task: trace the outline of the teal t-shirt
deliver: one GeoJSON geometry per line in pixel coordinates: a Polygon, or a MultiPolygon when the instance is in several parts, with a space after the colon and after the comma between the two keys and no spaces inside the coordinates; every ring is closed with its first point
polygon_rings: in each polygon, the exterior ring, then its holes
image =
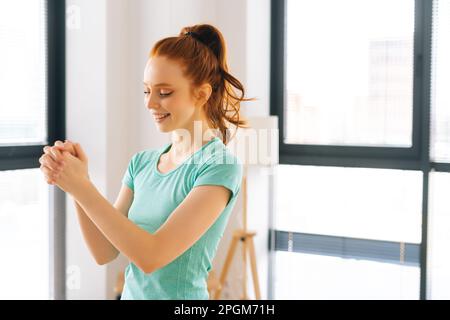
{"type": "Polygon", "coordinates": [[[150,233],[155,233],[194,187],[202,185],[221,185],[231,190],[232,195],[227,205],[214,223],[195,244],[173,261],[165,266],[149,274],[144,273],[132,261],[127,267],[125,273],[125,283],[121,299],[173,299],[177,300],[186,299],[209,299],[207,288],[207,277],[220,240],[223,235],[227,222],[240,190],[242,175],[242,165],[239,159],[230,153],[220,138],[215,137],[204,145],[181,164],[169,172],[163,173],[158,171],[157,164],[161,155],[170,149],[171,143],[159,149],[141,151],[134,155],[129,164],[122,181],[134,191],[134,198],[127,217],[137,225],[150,233]]]}

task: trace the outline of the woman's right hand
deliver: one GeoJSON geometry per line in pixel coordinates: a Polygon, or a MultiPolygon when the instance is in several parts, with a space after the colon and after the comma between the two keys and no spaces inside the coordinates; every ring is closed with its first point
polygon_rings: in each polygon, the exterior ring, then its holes
{"type": "Polygon", "coordinates": [[[62,169],[64,165],[63,158],[63,152],[68,152],[77,157],[76,151],[72,142],[66,140],[66,142],[56,141],[54,147],[47,146],[43,148],[44,153],[39,159],[39,163],[41,164],[40,169],[43,173],[47,183],[51,185],[55,184],[54,178],[55,179],[62,169]]]}

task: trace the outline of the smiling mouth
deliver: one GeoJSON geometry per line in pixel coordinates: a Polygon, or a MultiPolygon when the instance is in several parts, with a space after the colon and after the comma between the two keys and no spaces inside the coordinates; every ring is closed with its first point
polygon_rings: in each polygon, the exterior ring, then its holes
{"type": "Polygon", "coordinates": [[[154,119],[157,121],[161,121],[167,118],[172,114],[169,113],[161,116],[156,116],[155,114],[154,119]]]}

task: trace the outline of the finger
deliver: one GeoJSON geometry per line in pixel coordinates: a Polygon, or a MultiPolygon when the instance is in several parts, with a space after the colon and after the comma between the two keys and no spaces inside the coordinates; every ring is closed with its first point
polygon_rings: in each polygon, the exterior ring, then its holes
{"type": "Polygon", "coordinates": [[[49,168],[43,165],[41,165],[40,169],[43,173],[46,180],[48,184],[55,184],[56,182],[56,178],[57,178],[52,172],[49,168]]]}
{"type": "Polygon", "coordinates": [[[52,170],[48,167],[44,165],[42,165],[41,164],[40,169],[43,173],[46,176],[50,178],[54,178],[58,177],[58,174],[57,174],[52,170]]]}
{"type": "Polygon", "coordinates": [[[57,158],[52,150],[53,147],[47,146],[43,148],[44,152],[44,153],[50,156],[55,160],[57,160],[57,158]]]}
{"type": "Polygon", "coordinates": [[[78,154],[77,156],[76,151],[74,147],[74,143],[70,141],[66,140],[64,143],[64,149],[74,156],[77,157],[78,157],[78,154]]]}
{"type": "Polygon", "coordinates": [[[63,152],[63,151],[67,151],[71,154],[76,157],[76,154],[73,145],[73,143],[67,140],[66,139],[64,143],[59,140],[57,141],[56,141],[54,146],[52,147],[63,152]]]}
{"type": "Polygon", "coordinates": [[[55,161],[56,160],[57,162],[61,162],[63,161],[63,157],[62,152],[59,148],[54,146],[55,147],[51,147],[50,150],[51,155],[55,161]]]}
{"type": "Polygon", "coordinates": [[[44,152],[48,152],[51,148],[57,148],[61,149],[63,147],[59,146],[45,146],[43,149],[44,152]]]}
{"type": "Polygon", "coordinates": [[[63,165],[54,160],[50,155],[44,154],[39,159],[39,163],[45,166],[50,168],[52,170],[58,172],[63,169],[63,165]]]}
{"type": "Polygon", "coordinates": [[[52,185],[56,185],[56,182],[51,178],[45,175],[44,174],[44,178],[47,183],[47,184],[52,185]]]}
{"type": "Polygon", "coordinates": [[[68,140],[65,140],[64,143],[62,141],[58,140],[59,141],[56,141],[53,147],[54,148],[56,148],[62,152],[65,151],[67,151],[74,156],[76,156],[75,151],[73,145],[73,143],[68,140]]]}
{"type": "Polygon", "coordinates": [[[87,157],[84,151],[79,143],[75,143],[74,146],[74,148],[79,159],[84,162],[87,162],[87,157]]]}
{"type": "Polygon", "coordinates": [[[73,145],[73,143],[66,140],[64,143],[59,142],[59,141],[55,143],[55,145],[53,148],[55,148],[60,151],[63,156],[65,151],[69,153],[73,156],[76,157],[76,154],[73,145]],[[56,144],[57,143],[57,146],[56,144]]]}
{"type": "Polygon", "coordinates": [[[53,147],[56,148],[60,149],[58,150],[63,150],[65,147],[65,143],[60,143],[60,141],[57,141],[53,147]]]}

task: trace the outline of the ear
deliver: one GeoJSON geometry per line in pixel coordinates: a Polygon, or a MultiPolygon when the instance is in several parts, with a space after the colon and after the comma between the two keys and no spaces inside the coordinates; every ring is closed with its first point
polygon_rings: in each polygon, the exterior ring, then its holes
{"type": "Polygon", "coordinates": [[[202,85],[196,90],[197,101],[200,106],[202,106],[207,103],[212,93],[212,86],[208,83],[206,83],[202,85]]]}

